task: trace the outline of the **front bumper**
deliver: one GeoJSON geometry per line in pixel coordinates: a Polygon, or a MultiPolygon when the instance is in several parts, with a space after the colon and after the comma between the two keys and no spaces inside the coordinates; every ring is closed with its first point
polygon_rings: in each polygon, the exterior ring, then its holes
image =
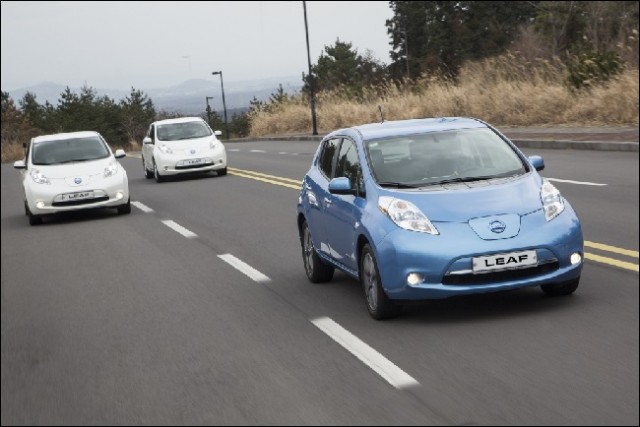
{"type": "Polygon", "coordinates": [[[204,153],[200,152],[191,156],[186,155],[182,153],[162,154],[155,159],[158,171],[162,176],[175,175],[186,173],[217,171],[227,168],[227,161],[226,150],[219,146],[204,153]],[[199,161],[198,164],[193,162],[199,161]]]}
{"type": "Polygon", "coordinates": [[[584,259],[583,238],[579,221],[571,207],[567,206],[564,212],[550,222],[546,221],[541,210],[522,217],[520,233],[515,237],[497,240],[481,240],[467,223],[434,223],[441,235],[431,235],[399,229],[388,234],[376,246],[376,253],[382,284],[389,298],[399,300],[437,299],[460,295],[493,292],[567,281],[580,277],[584,259]],[[536,250],[538,264],[534,267],[499,271],[486,274],[473,274],[472,257],[508,253],[522,250],[536,250]],[[413,285],[408,284],[407,278],[412,272],[423,276],[423,281],[413,285]],[[571,263],[570,258],[573,253],[579,253],[583,260],[576,264],[571,263]]]}

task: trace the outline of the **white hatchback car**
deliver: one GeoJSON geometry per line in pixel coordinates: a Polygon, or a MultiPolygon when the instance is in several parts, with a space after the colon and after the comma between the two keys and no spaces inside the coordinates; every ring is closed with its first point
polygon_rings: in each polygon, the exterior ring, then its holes
{"type": "Polygon", "coordinates": [[[43,215],[61,212],[101,207],[116,207],[119,214],[129,214],[131,210],[127,172],[116,159],[126,157],[123,149],[116,150],[115,155],[99,132],[88,131],[39,136],[31,139],[24,160],[16,161],[14,167],[21,170],[21,176],[25,210],[31,225],[41,224],[43,215]]]}
{"type": "Polygon", "coordinates": [[[143,141],[142,154],[142,161],[145,178],[155,178],[158,183],[168,176],[186,173],[215,171],[220,176],[227,174],[227,160],[226,149],[216,136],[221,135],[221,131],[213,131],[204,120],[198,117],[186,117],[157,121],[151,124],[143,141]]]}

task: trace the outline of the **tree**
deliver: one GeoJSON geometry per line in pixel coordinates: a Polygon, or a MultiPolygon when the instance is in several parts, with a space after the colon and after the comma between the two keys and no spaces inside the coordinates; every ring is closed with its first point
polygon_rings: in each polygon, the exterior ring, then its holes
{"type": "Polygon", "coordinates": [[[143,92],[131,87],[130,95],[120,101],[121,117],[121,125],[129,143],[134,142],[141,143],[151,122],[153,122],[156,116],[156,112],[152,100],[143,92]]]}
{"type": "MultiPolygon", "coordinates": [[[[351,43],[342,42],[338,38],[333,46],[325,46],[324,51],[318,59],[317,64],[312,65],[311,72],[314,79],[314,90],[318,92],[338,89],[345,90],[348,96],[359,96],[365,87],[380,84],[386,77],[386,67],[374,58],[369,51],[364,57],[358,54],[357,49],[353,49],[351,43]]],[[[303,75],[304,84],[303,91],[309,93],[310,76],[303,75]]]]}
{"type": "Polygon", "coordinates": [[[482,58],[502,53],[518,33],[520,25],[531,21],[536,13],[535,2],[516,1],[390,1],[394,16],[386,22],[387,31],[391,38],[392,47],[390,72],[394,78],[415,77],[423,73],[436,73],[449,77],[455,78],[461,65],[465,60],[482,58]],[[405,69],[409,69],[409,77],[405,69]]]}

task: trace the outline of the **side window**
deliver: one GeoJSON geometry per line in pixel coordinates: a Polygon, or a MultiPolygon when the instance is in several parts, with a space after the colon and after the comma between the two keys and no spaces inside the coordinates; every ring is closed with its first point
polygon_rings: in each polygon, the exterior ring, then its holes
{"type": "Polygon", "coordinates": [[[333,178],[333,169],[335,156],[337,149],[339,145],[340,139],[332,139],[324,142],[320,156],[318,162],[318,166],[321,172],[329,179],[333,178]]]}
{"type": "Polygon", "coordinates": [[[352,140],[344,138],[338,157],[335,177],[348,177],[354,187],[360,189],[362,188],[362,177],[359,157],[356,145],[352,140]]]}

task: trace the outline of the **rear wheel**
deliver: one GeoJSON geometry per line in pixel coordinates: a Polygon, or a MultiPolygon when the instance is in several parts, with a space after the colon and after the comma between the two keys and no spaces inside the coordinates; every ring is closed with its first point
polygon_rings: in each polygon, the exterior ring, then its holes
{"type": "Polygon", "coordinates": [[[302,256],[306,274],[310,281],[314,283],[318,283],[330,281],[332,279],[334,272],[334,268],[324,262],[317,254],[312,242],[311,233],[305,220],[302,225],[302,256]]]}
{"type": "Polygon", "coordinates": [[[365,296],[366,305],[370,315],[376,320],[380,320],[398,316],[402,310],[402,306],[391,301],[387,296],[382,286],[375,256],[368,243],[363,247],[360,264],[360,278],[365,296]]]}
{"type": "Polygon", "coordinates": [[[562,296],[569,295],[575,292],[579,286],[579,282],[580,278],[578,278],[565,282],[555,284],[541,285],[541,289],[542,289],[544,293],[550,296],[562,296]]]}

